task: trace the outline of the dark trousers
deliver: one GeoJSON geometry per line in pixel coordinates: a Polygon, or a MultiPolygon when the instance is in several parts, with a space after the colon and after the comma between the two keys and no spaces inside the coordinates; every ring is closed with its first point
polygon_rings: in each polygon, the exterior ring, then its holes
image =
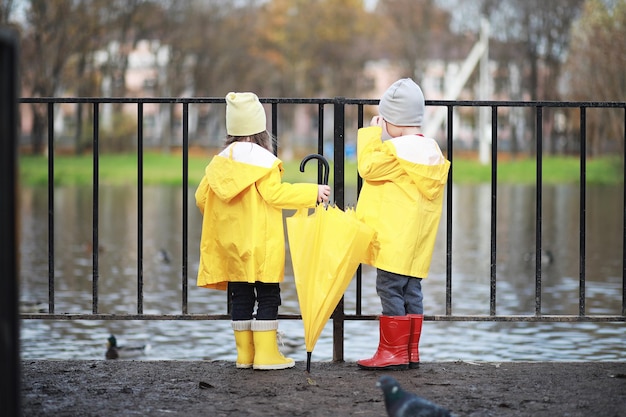
{"type": "Polygon", "coordinates": [[[256,320],[277,320],[278,308],[281,304],[280,287],[279,283],[263,283],[258,281],[254,283],[240,282],[228,282],[228,290],[230,295],[231,309],[231,316],[233,321],[250,320],[253,318],[255,304],[257,305],[256,316],[256,320]]]}

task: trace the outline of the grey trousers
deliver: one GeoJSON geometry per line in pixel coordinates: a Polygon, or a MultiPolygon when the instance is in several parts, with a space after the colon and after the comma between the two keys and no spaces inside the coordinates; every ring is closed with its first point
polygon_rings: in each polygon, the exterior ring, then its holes
{"type": "Polygon", "coordinates": [[[382,314],[386,316],[403,316],[409,314],[423,314],[423,297],[421,285],[421,278],[412,277],[393,273],[379,269],[377,269],[376,289],[382,305],[382,314]]]}

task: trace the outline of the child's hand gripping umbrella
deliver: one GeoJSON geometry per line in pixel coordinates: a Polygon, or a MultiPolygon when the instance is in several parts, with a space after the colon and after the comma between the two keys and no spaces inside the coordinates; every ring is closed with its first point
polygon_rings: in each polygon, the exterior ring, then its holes
{"type": "MultiPolygon", "coordinates": [[[[308,209],[299,210],[286,220],[290,250],[296,286],[305,333],[305,341],[307,352],[307,372],[310,372],[311,358],[312,351],[324,327],[344,293],[363,258],[374,235],[374,230],[357,219],[353,210],[343,211],[335,206],[318,205],[312,215],[308,216],[308,209]]],[[[303,173],[307,160],[319,159],[325,167],[324,184],[328,183],[329,164],[322,155],[314,154],[305,157],[302,161],[300,169],[303,173]]]]}

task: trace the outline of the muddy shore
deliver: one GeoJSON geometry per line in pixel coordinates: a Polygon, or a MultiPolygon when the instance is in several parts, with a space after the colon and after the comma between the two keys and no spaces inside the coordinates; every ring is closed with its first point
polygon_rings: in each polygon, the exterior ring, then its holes
{"type": "Polygon", "coordinates": [[[118,416],[386,416],[382,394],[375,384],[380,376],[387,373],[395,377],[403,387],[447,408],[459,416],[573,416],[596,416],[611,417],[626,416],[626,362],[506,362],[500,363],[450,362],[422,363],[419,369],[404,371],[384,372],[359,370],[355,363],[314,362],[310,374],[306,372],[304,363],[297,362],[294,369],[279,371],[237,370],[232,362],[218,361],[94,361],[22,360],[21,391],[21,414],[26,417],[53,416],[111,417],[118,416]]]}

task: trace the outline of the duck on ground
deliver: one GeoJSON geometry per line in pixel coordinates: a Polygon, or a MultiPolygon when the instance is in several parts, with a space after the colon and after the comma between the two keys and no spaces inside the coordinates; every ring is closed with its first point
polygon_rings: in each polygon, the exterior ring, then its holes
{"type": "Polygon", "coordinates": [[[105,354],[105,359],[116,359],[133,358],[144,355],[150,347],[148,344],[131,346],[118,346],[116,337],[111,334],[107,340],[107,350],[105,354]]]}

